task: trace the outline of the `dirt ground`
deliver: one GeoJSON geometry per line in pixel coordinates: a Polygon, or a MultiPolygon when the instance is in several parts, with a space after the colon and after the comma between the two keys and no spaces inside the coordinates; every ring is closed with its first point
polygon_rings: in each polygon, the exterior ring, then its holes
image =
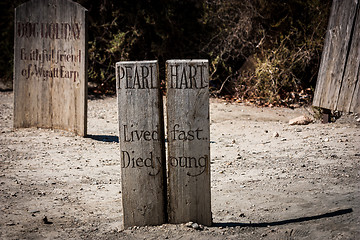
{"type": "Polygon", "coordinates": [[[230,104],[217,100],[211,99],[210,109],[211,119],[211,175],[213,226],[198,230],[189,227],[185,224],[142,227],[137,227],[121,230],[120,154],[117,133],[117,106],[115,98],[93,99],[88,101],[88,137],[83,138],[64,131],[41,129],[22,129],[14,131],[12,127],[13,105],[13,92],[0,92],[0,230],[0,239],[209,239],[360,239],[360,124],[358,115],[344,115],[334,123],[324,124],[317,122],[306,125],[288,125],[289,119],[305,114],[311,116],[311,111],[304,108],[291,109],[283,108],[259,108],[242,104],[230,104]]]}

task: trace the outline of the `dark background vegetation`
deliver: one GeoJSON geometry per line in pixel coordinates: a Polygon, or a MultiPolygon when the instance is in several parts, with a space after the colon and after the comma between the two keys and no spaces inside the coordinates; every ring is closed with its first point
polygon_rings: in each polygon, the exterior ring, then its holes
{"type": "MultiPolygon", "coordinates": [[[[306,103],[310,101],[315,86],[331,4],[331,0],[209,0],[127,0],[119,1],[101,0],[97,1],[85,0],[77,0],[81,5],[88,9],[89,13],[88,31],[89,35],[89,94],[115,94],[115,62],[127,60],[159,60],[161,81],[164,81],[164,72],[165,61],[169,59],[208,59],[210,65],[211,95],[219,97],[225,97],[232,100],[253,102],[260,105],[287,105],[295,103],[306,103]]],[[[3,83],[12,83],[13,55],[13,28],[14,8],[25,1],[15,0],[0,2],[0,21],[1,27],[0,50],[0,78],[3,83]]]]}

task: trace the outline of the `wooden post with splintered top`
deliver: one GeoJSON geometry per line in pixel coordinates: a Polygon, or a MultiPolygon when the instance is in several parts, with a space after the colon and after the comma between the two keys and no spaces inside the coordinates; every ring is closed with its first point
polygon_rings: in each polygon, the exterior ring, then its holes
{"type": "Polygon", "coordinates": [[[122,196],[123,214],[123,228],[134,226],[157,225],[166,223],[166,165],[164,143],[163,110],[157,61],[136,61],[134,62],[116,62],[116,78],[118,105],[119,127],[119,134],[121,165],[122,196]]]}
{"type": "Polygon", "coordinates": [[[209,116],[209,69],[207,60],[168,60],[166,64],[167,98],[166,100],[167,118],[167,127],[168,149],[167,161],[168,171],[168,217],[170,223],[182,223],[190,221],[209,226],[212,222],[211,209],[210,176],[210,139],[209,116]]]}

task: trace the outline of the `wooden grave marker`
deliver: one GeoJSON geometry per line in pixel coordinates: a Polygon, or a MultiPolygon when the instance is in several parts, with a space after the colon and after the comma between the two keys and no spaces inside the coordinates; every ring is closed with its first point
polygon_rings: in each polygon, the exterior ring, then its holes
{"type": "Polygon", "coordinates": [[[67,130],[82,136],[86,136],[87,128],[87,29],[86,23],[87,10],[80,5],[69,0],[32,0],[19,6],[15,10],[14,45],[14,128],[25,128],[29,127],[50,128],[67,130]]]}
{"type": "Polygon", "coordinates": [[[211,209],[210,174],[210,138],[209,115],[209,69],[207,60],[167,60],[166,65],[167,99],[166,98],[167,124],[168,154],[167,160],[168,172],[168,217],[170,223],[182,223],[191,221],[210,226],[212,222],[211,209]]]}
{"type": "Polygon", "coordinates": [[[360,23],[360,2],[351,0],[333,0],[327,31],[325,39],[315,92],[314,93],[313,106],[336,111],[360,113],[360,23]]]}
{"type": "Polygon", "coordinates": [[[157,61],[140,61],[136,62],[116,62],[116,77],[118,104],[119,126],[119,134],[121,165],[123,220],[123,227],[151,225],[158,225],[166,222],[166,169],[165,148],[162,99],[160,89],[160,84],[158,74],[158,65],[157,61]]]}

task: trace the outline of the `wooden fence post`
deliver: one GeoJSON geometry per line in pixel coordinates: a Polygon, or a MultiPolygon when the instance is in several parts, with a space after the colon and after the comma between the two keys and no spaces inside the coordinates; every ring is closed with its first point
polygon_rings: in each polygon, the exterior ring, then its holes
{"type": "Polygon", "coordinates": [[[14,128],[38,127],[68,130],[82,136],[86,136],[87,126],[87,28],[86,24],[87,10],[77,3],[69,0],[32,0],[19,6],[15,9],[14,48],[14,128]]]}
{"type": "Polygon", "coordinates": [[[164,143],[163,108],[158,73],[158,65],[157,61],[141,61],[137,62],[116,62],[116,77],[118,104],[119,128],[119,134],[121,165],[122,197],[123,213],[123,227],[151,225],[156,225],[165,223],[166,219],[166,166],[164,143]]]}
{"type": "Polygon", "coordinates": [[[212,222],[211,209],[210,174],[210,145],[209,110],[209,72],[207,60],[167,60],[166,65],[167,97],[166,102],[167,115],[168,163],[168,215],[170,223],[179,223],[191,221],[210,226],[212,222]]]}

